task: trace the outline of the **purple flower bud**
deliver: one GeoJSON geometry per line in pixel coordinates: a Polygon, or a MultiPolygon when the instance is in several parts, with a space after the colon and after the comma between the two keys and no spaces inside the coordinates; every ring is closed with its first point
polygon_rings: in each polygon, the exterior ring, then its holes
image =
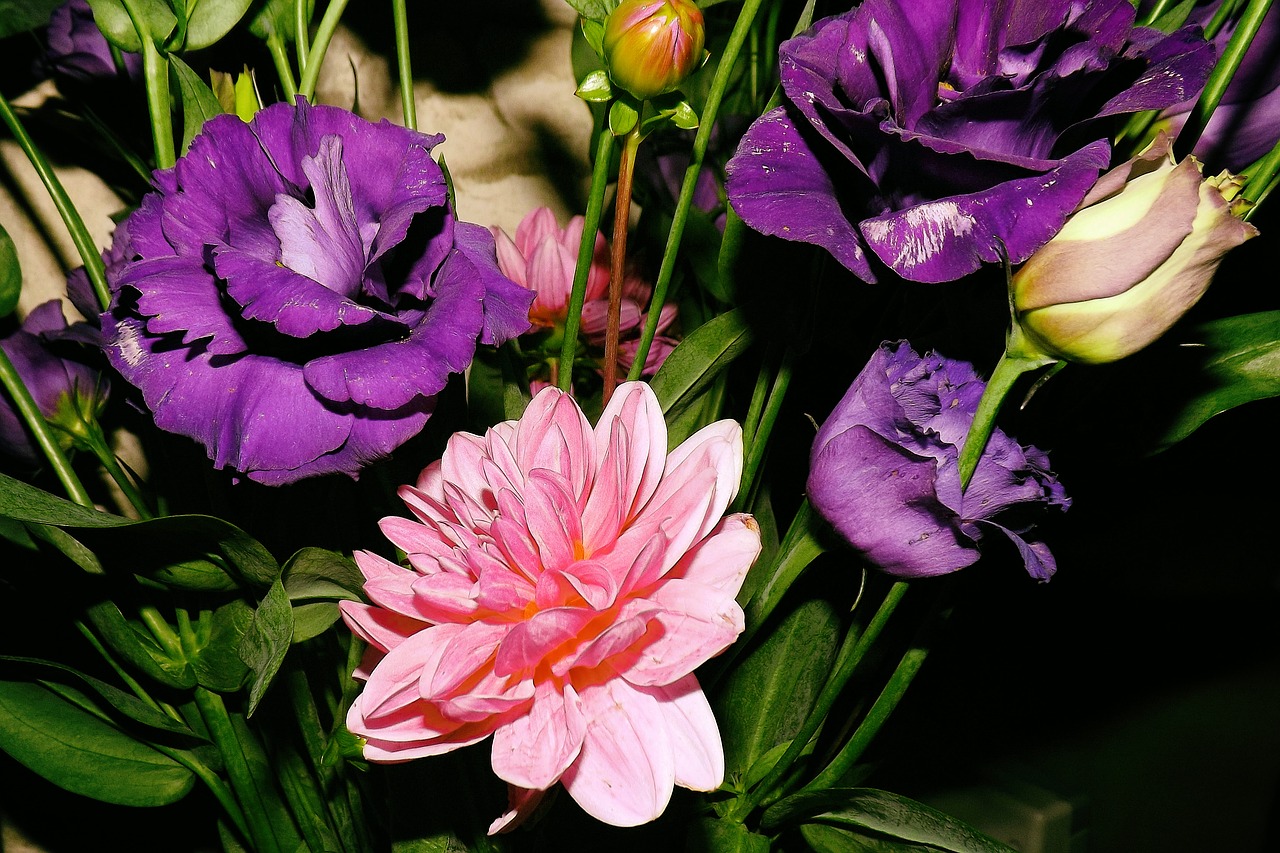
{"type": "Polygon", "coordinates": [[[607,18],[603,40],[604,57],[612,81],[638,98],[646,99],[672,91],[702,64],[705,34],[702,12],[691,0],[623,0],[607,18]]]}
{"type": "MultiPolygon", "coordinates": [[[[45,418],[63,430],[69,447],[74,436],[83,435],[87,424],[92,423],[106,404],[109,384],[101,371],[77,357],[83,352],[87,360],[90,350],[77,344],[99,342],[97,332],[83,322],[67,325],[59,301],[51,300],[40,305],[30,312],[21,327],[0,338],[0,347],[8,357],[45,418]]],[[[37,464],[41,456],[22,419],[5,393],[0,392],[0,453],[28,465],[37,464]]]]}
{"type": "MultiPolygon", "coordinates": [[[[46,63],[57,74],[84,82],[118,77],[119,72],[107,41],[98,28],[87,0],[70,0],[53,11],[48,24],[46,63]]],[[[131,78],[138,79],[142,71],[142,59],[138,54],[123,53],[124,71],[131,78]]]]}
{"type": "Polygon", "coordinates": [[[814,507],[872,565],[894,576],[913,578],[950,573],[974,563],[979,558],[979,543],[986,531],[999,530],[1017,546],[1029,574],[1046,581],[1057,567],[1046,545],[1023,539],[1026,528],[1012,529],[994,521],[996,516],[1019,505],[1067,508],[1071,502],[1050,470],[1047,455],[1033,447],[1023,447],[998,429],[993,433],[967,490],[961,493],[957,459],[985,386],[970,365],[930,353],[921,358],[904,342],[882,344],[818,432],[811,452],[808,496],[814,507]]]}
{"type": "Polygon", "coordinates": [[[1226,252],[1258,233],[1237,215],[1231,202],[1240,185],[1226,173],[1204,181],[1194,157],[1175,164],[1166,137],[1162,136],[1145,152],[1103,175],[1059,234],[1025,263],[1013,278],[1014,347],[1070,362],[1103,363],[1126,357],[1156,340],[1201,298],[1226,252]]]}

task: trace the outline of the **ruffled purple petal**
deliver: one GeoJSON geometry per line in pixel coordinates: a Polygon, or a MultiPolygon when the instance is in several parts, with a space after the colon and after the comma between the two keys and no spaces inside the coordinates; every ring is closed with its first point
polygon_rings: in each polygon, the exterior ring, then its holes
{"type": "Polygon", "coordinates": [[[484,323],[479,339],[481,343],[496,346],[530,330],[529,310],[536,295],[503,275],[498,265],[494,238],[489,230],[474,224],[459,222],[454,231],[454,243],[461,258],[452,275],[462,274],[461,260],[469,265],[468,274],[476,277],[483,287],[484,323]]]}

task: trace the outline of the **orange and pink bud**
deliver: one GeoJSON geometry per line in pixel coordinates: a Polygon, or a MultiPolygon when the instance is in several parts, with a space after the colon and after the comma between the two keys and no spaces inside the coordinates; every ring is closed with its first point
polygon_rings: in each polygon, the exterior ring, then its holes
{"type": "Polygon", "coordinates": [[[641,100],[674,91],[686,78],[700,67],[704,58],[704,23],[702,13],[692,0],[623,0],[607,18],[603,39],[604,57],[612,82],[641,100]]]}

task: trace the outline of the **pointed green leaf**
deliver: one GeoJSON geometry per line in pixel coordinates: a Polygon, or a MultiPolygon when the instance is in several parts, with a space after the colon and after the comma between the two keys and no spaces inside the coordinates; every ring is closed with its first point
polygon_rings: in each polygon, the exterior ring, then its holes
{"type": "Polygon", "coordinates": [[[15,245],[7,231],[0,224],[0,318],[6,317],[16,309],[22,289],[22,277],[20,265],[15,245]]]}
{"type": "MultiPolygon", "coordinates": [[[[203,618],[209,620],[207,641],[190,655],[191,663],[199,684],[207,689],[220,692],[233,692],[242,688],[249,677],[249,669],[240,656],[239,650],[253,620],[254,610],[245,602],[238,599],[223,605],[203,618]]],[[[202,619],[201,629],[206,629],[202,619]]]]}
{"type": "Polygon", "coordinates": [[[278,579],[272,585],[255,612],[252,621],[239,646],[238,655],[251,671],[249,702],[246,715],[252,714],[280,668],[291,643],[293,631],[293,615],[287,592],[278,579]]]}
{"type": "Polygon", "coordinates": [[[578,12],[584,19],[603,21],[618,4],[620,0],[565,0],[568,4],[578,12]]]}
{"type": "Polygon", "coordinates": [[[613,102],[609,109],[608,118],[608,125],[611,132],[618,137],[624,136],[632,131],[637,125],[640,114],[635,106],[622,98],[613,102]]]}
{"type": "Polygon", "coordinates": [[[110,803],[128,806],[159,806],[178,801],[192,789],[195,775],[174,759],[133,738],[40,683],[7,680],[0,682],[0,748],[41,776],[68,791],[110,803]]]}
{"type": "Polygon", "coordinates": [[[1225,318],[1199,326],[1191,334],[1192,343],[1181,349],[1199,362],[1199,375],[1181,382],[1181,387],[1194,392],[1184,398],[1169,425],[1157,440],[1158,449],[1163,450],[1184,439],[1212,417],[1245,403],[1280,395],[1280,310],[1225,318]]]}
{"type": "Polygon", "coordinates": [[[94,14],[95,21],[107,40],[123,51],[138,53],[142,50],[138,32],[139,27],[158,45],[162,46],[178,22],[168,4],[161,0],[132,0],[139,17],[137,28],[121,0],[88,0],[94,14]]]}
{"type": "Polygon", "coordinates": [[[821,824],[805,824],[800,827],[801,835],[815,853],[938,853],[936,848],[905,843],[898,841],[874,837],[845,828],[821,824]]]}
{"type": "Polygon", "coordinates": [[[188,51],[198,50],[211,46],[220,40],[242,19],[254,0],[198,0],[194,4],[188,6],[187,31],[184,49],[188,51]]]}
{"type": "Polygon", "coordinates": [[[160,683],[179,689],[188,689],[196,685],[196,674],[186,659],[177,659],[167,651],[161,648],[152,637],[144,633],[129,622],[114,601],[97,602],[86,610],[87,614],[102,641],[134,667],[160,683]]]}
{"type": "Polygon", "coordinates": [[[686,851],[701,853],[768,853],[771,843],[767,837],[750,832],[744,825],[739,822],[721,819],[704,818],[693,822],[687,832],[685,846],[686,851]]]}
{"type": "Polygon", "coordinates": [[[575,93],[579,98],[590,103],[607,103],[613,96],[612,86],[607,74],[603,69],[598,69],[589,73],[580,83],[575,93]]]}
{"type": "Polygon", "coordinates": [[[222,113],[221,105],[211,89],[190,66],[176,56],[170,56],[170,65],[177,80],[182,102],[183,124],[183,136],[181,146],[181,153],[186,153],[193,139],[200,131],[206,121],[222,113]]]}
{"type": "Polygon", "coordinates": [[[46,24],[54,10],[64,2],[64,0],[0,0],[0,38],[5,38],[12,35],[33,30],[46,24]]]}
{"type": "Polygon", "coordinates": [[[776,828],[798,819],[863,830],[914,844],[922,844],[950,853],[1017,853],[1012,848],[989,837],[959,820],[916,801],[890,792],[868,788],[834,788],[823,791],[792,795],[768,809],[762,819],[763,828],[776,828]]]}
{"type": "Polygon", "coordinates": [[[753,340],[753,333],[741,309],[735,309],[712,319],[688,335],[669,355],[653,379],[651,385],[666,415],[670,416],[679,412],[697,399],[705,387],[723,370],[748,348],[753,340]]]}
{"type": "Polygon", "coordinates": [[[283,584],[293,606],[294,624],[292,642],[299,643],[323,633],[341,617],[336,602],[342,600],[360,600],[364,577],[352,560],[340,554],[318,548],[307,548],[299,551],[286,563],[283,574],[283,584]]]}

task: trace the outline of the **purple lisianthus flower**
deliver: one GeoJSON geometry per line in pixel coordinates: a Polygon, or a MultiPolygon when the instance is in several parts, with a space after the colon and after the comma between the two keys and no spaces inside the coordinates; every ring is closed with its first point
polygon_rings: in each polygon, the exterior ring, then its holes
{"type": "MultiPolygon", "coordinates": [[[[57,74],[84,82],[115,78],[120,74],[112,54],[109,44],[97,26],[88,0],[69,0],[51,13],[46,36],[47,48],[44,60],[47,67],[57,74]]],[[[140,54],[122,53],[125,75],[138,80],[142,72],[142,60],[140,54]]]]}
{"type": "MultiPolygon", "coordinates": [[[[19,327],[0,337],[0,345],[46,420],[66,430],[68,436],[75,434],[82,424],[94,421],[108,400],[109,382],[95,361],[102,361],[98,351],[101,341],[97,330],[82,322],[67,324],[59,300],[49,300],[32,310],[19,327]]],[[[7,394],[0,390],[0,454],[26,466],[38,464],[41,454],[26,426],[7,394]]]]}
{"type": "Polygon", "coordinates": [[[965,0],[867,0],[850,12],[824,20],[780,46],[780,74],[787,103],[759,118],[746,133],[727,169],[727,193],[737,213],[758,232],[820,245],[863,281],[876,281],[871,255],[905,279],[924,282],[951,281],[1004,258],[1020,263],[1055,234],[1109,162],[1112,118],[1134,111],[1165,108],[1195,95],[1214,63],[1214,51],[1193,27],[1171,35],[1133,26],[1135,12],[1126,0],[1041,0],[1005,3],[965,0]]]}
{"type": "Polygon", "coordinates": [[[443,174],[430,152],[442,140],[387,123],[372,124],[342,109],[299,101],[265,108],[248,124],[231,115],[213,118],[173,169],[155,173],[155,187],[117,233],[126,261],[110,274],[113,302],[102,323],[110,361],[139,390],[160,428],[201,441],[215,465],[272,485],[337,471],[355,477],[363,466],[385,456],[422,429],[450,375],[468,367],[478,343],[497,344],[526,331],[532,293],[501,275],[488,229],[454,220],[443,174]]]}
{"type": "Polygon", "coordinates": [[[973,564],[979,557],[979,543],[987,530],[997,529],[1014,541],[1031,576],[1046,581],[1057,567],[1046,545],[1024,539],[1025,530],[1013,529],[995,521],[996,516],[1021,504],[1066,509],[1071,502],[1050,469],[1047,455],[1033,447],[1023,447],[997,428],[993,433],[966,491],[961,493],[957,459],[985,386],[968,363],[953,361],[931,352],[921,358],[904,342],[882,344],[818,432],[811,453],[807,493],[812,504],[869,563],[894,576],[915,578],[949,573],[973,564]]]}

